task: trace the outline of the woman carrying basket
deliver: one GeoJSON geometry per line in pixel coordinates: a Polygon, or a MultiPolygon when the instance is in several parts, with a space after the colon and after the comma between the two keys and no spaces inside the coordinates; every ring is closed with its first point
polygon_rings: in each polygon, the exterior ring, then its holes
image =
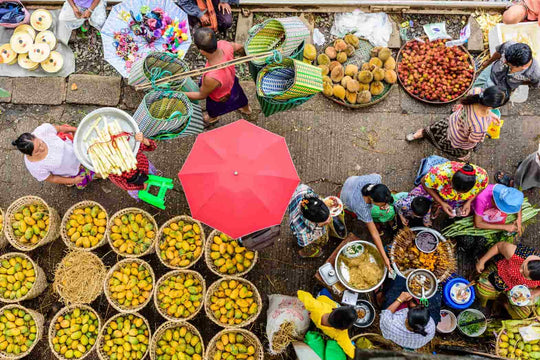
{"type": "MultiPolygon", "coordinates": [[[[207,114],[204,115],[205,126],[209,126],[214,124],[219,120],[219,116],[238,110],[246,119],[250,121],[253,113],[246,96],[237,78],[234,65],[228,67],[207,72],[202,77],[200,90],[197,92],[187,92],[186,94],[190,100],[199,100],[206,99],[207,114]]],[[[208,28],[200,28],[195,31],[193,38],[195,43],[201,54],[207,58],[206,67],[217,65],[234,59],[234,52],[242,50],[243,46],[236,43],[231,43],[223,40],[217,41],[214,31],[208,28]]]]}

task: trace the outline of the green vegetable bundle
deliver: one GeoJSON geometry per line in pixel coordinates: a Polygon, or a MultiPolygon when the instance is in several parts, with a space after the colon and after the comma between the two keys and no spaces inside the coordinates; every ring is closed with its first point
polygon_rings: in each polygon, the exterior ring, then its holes
{"type": "MultiPolygon", "coordinates": [[[[515,235],[509,233],[504,230],[483,229],[475,228],[474,223],[473,216],[469,216],[456,221],[451,225],[443,229],[442,233],[445,237],[450,238],[460,236],[472,236],[485,237],[487,245],[502,241],[513,242],[515,235]]],[[[525,197],[522,208],[522,226],[524,227],[533,222],[535,217],[540,211],[540,209],[530,204],[527,198],[525,197]]],[[[506,224],[510,224],[516,221],[517,217],[517,214],[511,214],[507,216],[506,224]]]]}

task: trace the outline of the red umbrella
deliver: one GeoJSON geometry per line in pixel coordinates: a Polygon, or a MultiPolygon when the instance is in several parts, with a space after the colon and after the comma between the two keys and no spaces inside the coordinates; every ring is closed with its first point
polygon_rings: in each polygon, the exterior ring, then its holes
{"type": "Polygon", "coordinates": [[[284,138],[243,120],[239,121],[199,135],[190,153],[178,175],[189,203],[192,217],[234,238],[240,237],[273,225],[280,224],[284,213],[292,195],[299,182],[299,179],[284,138]]]}

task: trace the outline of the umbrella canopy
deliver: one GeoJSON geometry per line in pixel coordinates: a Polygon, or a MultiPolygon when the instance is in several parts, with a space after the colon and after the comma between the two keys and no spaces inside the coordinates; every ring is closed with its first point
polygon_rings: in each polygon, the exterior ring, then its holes
{"type": "Polygon", "coordinates": [[[190,34],[187,14],[172,1],[168,0],[126,0],[117,5],[112,8],[101,32],[104,51],[104,57],[123,77],[127,77],[129,73],[130,63],[143,56],[151,51],[164,51],[163,45],[167,43],[166,37],[161,36],[156,40],[149,43],[144,36],[135,35],[130,26],[133,16],[137,17],[141,15],[141,9],[144,11],[151,11],[157,8],[163,10],[163,13],[173,20],[185,24],[186,34],[187,38],[180,43],[173,46],[182,59],[191,45],[191,38],[190,34]],[[133,52],[135,56],[126,62],[124,55],[127,52],[133,52]],[[122,40],[115,39],[115,33],[122,33],[122,40]],[[122,49],[129,48],[133,49],[136,45],[138,51],[128,51],[122,49]],[[132,39],[132,42],[128,41],[124,41],[129,35],[132,39]],[[116,47],[119,43],[120,50],[116,47]]]}
{"type": "Polygon", "coordinates": [[[294,191],[299,183],[299,179],[284,138],[243,120],[239,121],[199,135],[179,174],[180,179],[190,207],[192,217],[232,237],[237,238],[274,225],[280,224],[284,213],[294,191]]]}

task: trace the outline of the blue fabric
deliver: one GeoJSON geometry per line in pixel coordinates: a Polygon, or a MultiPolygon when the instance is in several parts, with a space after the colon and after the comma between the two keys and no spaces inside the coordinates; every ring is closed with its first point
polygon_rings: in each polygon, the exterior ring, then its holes
{"type": "Polygon", "coordinates": [[[25,15],[23,6],[19,3],[13,2],[5,2],[0,4],[0,23],[4,23],[15,24],[22,22],[24,19],[25,15]]]}
{"type": "Polygon", "coordinates": [[[415,186],[419,186],[421,184],[421,180],[424,175],[433,167],[435,166],[449,161],[449,160],[440,156],[436,155],[431,155],[421,160],[420,166],[415,179],[414,184],[415,186]]]}

